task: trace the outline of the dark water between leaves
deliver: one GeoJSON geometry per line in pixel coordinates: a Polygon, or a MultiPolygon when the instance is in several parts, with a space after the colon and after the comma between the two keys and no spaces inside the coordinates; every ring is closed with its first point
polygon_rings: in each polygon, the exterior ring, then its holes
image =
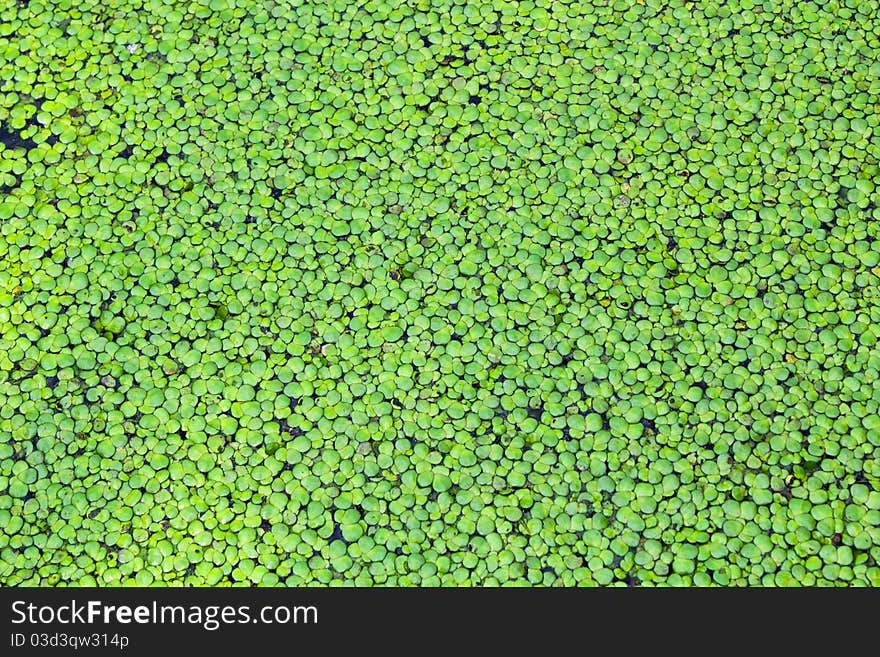
{"type": "Polygon", "coordinates": [[[18,131],[10,130],[5,123],[0,122],[0,142],[8,149],[22,149],[27,151],[36,146],[36,144],[31,138],[22,138],[18,131]]]}

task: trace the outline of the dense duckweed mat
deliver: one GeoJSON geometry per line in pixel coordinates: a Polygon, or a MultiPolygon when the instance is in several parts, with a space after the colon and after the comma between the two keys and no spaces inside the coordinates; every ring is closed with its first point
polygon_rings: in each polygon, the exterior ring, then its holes
{"type": "Polygon", "coordinates": [[[7,585],[877,585],[880,581],[880,387],[880,214],[876,186],[880,169],[880,7],[875,0],[803,1],[329,1],[1,0],[0,5],[0,582],[7,585]]]}

